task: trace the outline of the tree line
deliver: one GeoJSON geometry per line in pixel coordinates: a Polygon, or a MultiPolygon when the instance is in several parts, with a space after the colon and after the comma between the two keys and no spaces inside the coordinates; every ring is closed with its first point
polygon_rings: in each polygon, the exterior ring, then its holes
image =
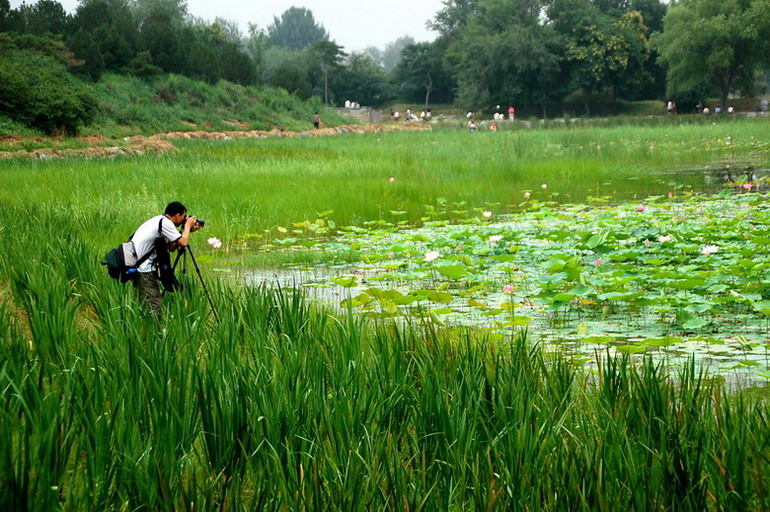
{"type": "MultiPolygon", "coordinates": [[[[350,53],[336,43],[308,9],[291,7],[264,29],[252,24],[245,36],[233,21],[219,19],[209,22],[190,16],[185,0],[82,0],[74,13],[67,13],[57,0],[43,0],[11,10],[9,0],[0,0],[0,76],[7,77],[20,58],[28,63],[21,68],[58,65],[75,76],[97,81],[105,71],[144,77],[162,73],[176,73],[212,83],[222,79],[245,85],[260,84],[284,88],[302,98],[317,96],[336,106],[348,99],[376,107],[392,102],[455,104],[470,109],[501,105],[525,105],[545,117],[549,107],[569,98],[580,98],[588,115],[596,96],[634,100],[671,98],[693,104],[702,97],[719,96],[724,104],[729,94],[753,94],[757,73],[767,69],[770,61],[770,0],[677,0],[666,4],[658,0],[447,0],[428,25],[439,34],[434,42],[419,42],[403,37],[382,50],[375,48],[350,53]]],[[[11,109],[10,84],[0,85],[0,108],[11,109]]],[[[57,83],[68,82],[59,69],[57,83]]],[[[91,107],[87,103],[81,109],[84,116],[91,107]]]]}

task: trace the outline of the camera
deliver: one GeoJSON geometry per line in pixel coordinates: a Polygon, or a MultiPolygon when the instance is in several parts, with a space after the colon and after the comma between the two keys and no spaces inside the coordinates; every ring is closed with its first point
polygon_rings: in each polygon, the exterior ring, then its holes
{"type": "Polygon", "coordinates": [[[196,224],[199,228],[203,228],[205,225],[205,220],[203,219],[198,218],[197,220],[196,218],[196,224]]]}

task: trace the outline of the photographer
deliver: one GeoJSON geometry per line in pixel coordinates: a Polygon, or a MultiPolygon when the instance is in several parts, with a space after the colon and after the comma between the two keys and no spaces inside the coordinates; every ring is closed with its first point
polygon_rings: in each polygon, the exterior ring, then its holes
{"type": "Polygon", "coordinates": [[[164,278],[170,276],[172,283],[174,280],[168,253],[175,251],[180,247],[184,248],[188,246],[190,233],[196,231],[202,227],[202,223],[192,216],[188,216],[186,207],[180,202],[175,201],[168,204],[164,214],[153,217],[142,224],[136,231],[132,237],[138,255],[151,254],[137,269],[137,276],[134,280],[134,287],[143,301],[160,321],[162,311],[160,283],[162,279],[168,290],[169,284],[164,278]],[[176,228],[183,225],[181,234],[176,228]]]}

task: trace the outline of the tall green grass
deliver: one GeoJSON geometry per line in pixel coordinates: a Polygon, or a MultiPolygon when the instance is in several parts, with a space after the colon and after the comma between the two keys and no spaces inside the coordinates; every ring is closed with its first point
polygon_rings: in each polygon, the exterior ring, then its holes
{"type": "Polygon", "coordinates": [[[0,203],[0,298],[0,507],[4,510],[613,510],[765,510],[770,508],[770,411],[766,400],[747,393],[731,393],[692,365],[671,376],[649,360],[638,367],[626,358],[604,358],[597,375],[577,371],[567,356],[547,356],[522,337],[494,343],[469,331],[451,332],[430,324],[375,323],[315,307],[294,291],[234,287],[207,276],[221,322],[214,322],[198,283],[191,278],[185,291],[167,297],[163,328],[140,306],[131,289],[111,281],[97,264],[100,254],[89,237],[93,229],[89,216],[73,208],[64,215],[58,206],[10,204],[0,203]]]}
{"type": "Polygon", "coordinates": [[[675,188],[719,187],[707,173],[700,172],[706,165],[745,161],[758,168],[767,167],[769,147],[761,135],[768,125],[764,118],[724,124],[539,130],[487,133],[443,131],[428,133],[347,134],[336,137],[271,139],[230,141],[175,141],[179,151],[161,156],[128,157],[110,160],[84,159],[0,161],[0,200],[14,204],[44,203],[57,209],[62,216],[78,215],[78,221],[92,242],[105,246],[127,236],[149,215],[160,210],[172,199],[180,199],[196,214],[210,221],[204,233],[221,238],[228,244],[252,234],[258,241],[267,230],[305,220],[315,220],[319,213],[332,211],[327,217],[338,225],[360,224],[378,219],[420,222],[428,205],[435,205],[438,197],[459,205],[455,210],[493,206],[496,212],[514,209],[528,190],[541,200],[580,202],[592,195],[627,200],[666,193],[675,188]],[[405,211],[406,215],[397,219],[390,212],[405,211]]]}

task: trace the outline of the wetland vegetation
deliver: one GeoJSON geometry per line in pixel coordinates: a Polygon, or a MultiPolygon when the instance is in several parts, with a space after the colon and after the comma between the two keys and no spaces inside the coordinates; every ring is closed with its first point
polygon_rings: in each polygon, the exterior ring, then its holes
{"type": "Polygon", "coordinates": [[[766,118],[701,124],[563,128],[470,133],[451,130],[312,138],[178,142],[174,153],[110,159],[7,160],[0,163],[0,439],[0,504],[7,509],[202,509],[619,510],[762,510],[770,508],[770,415],[766,394],[769,296],[767,252],[770,239],[764,172],[770,161],[766,118]],[[208,222],[193,242],[221,321],[215,322],[197,281],[188,277],[186,290],[166,297],[167,316],[160,331],[129,290],[110,280],[98,263],[105,252],[171,199],[180,199],[208,222]],[[318,303],[307,286],[244,285],[254,274],[315,273],[317,290],[345,290],[334,307],[318,303]],[[733,362],[702,368],[699,358],[672,352],[687,343],[737,352],[733,362]]]}

